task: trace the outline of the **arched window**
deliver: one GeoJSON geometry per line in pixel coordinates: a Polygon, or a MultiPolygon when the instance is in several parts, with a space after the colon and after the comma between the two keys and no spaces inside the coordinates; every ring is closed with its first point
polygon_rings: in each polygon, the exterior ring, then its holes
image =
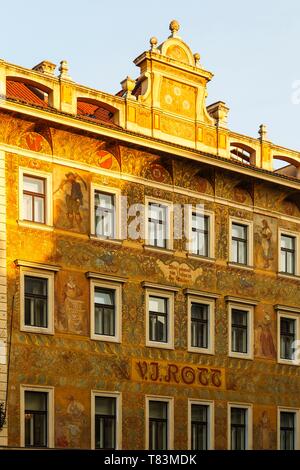
{"type": "Polygon", "coordinates": [[[52,90],[49,89],[40,84],[17,77],[8,77],[6,81],[6,97],[10,99],[16,100],[25,103],[32,104],[37,106],[48,107],[49,103],[49,95],[52,90]]]}
{"type": "Polygon", "coordinates": [[[115,117],[117,110],[111,106],[99,101],[91,99],[85,98],[77,98],[77,115],[87,118],[92,119],[96,121],[108,123],[114,125],[116,120],[115,117]]]}
{"type": "Polygon", "coordinates": [[[230,144],[230,157],[235,160],[239,161],[241,163],[249,165],[255,163],[255,150],[252,148],[242,143],[235,142],[230,144]]]}

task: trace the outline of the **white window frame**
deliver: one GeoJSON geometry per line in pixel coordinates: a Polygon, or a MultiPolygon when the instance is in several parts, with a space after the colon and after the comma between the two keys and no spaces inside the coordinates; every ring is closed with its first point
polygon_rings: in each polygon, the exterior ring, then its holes
{"type": "Polygon", "coordinates": [[[228,353],[229,357],[237,358],[242,359],[248,359],[253,360],[254,330],[254,325],[253,327],[254,319],[254,306],[249,304],[243,303],[228,302],[228,341],[229,351],[228,353]],[[247,326],[248,324],[247,333],[247,341],[248,349],[247,353],[236,352],[232,351],[232,311],[233,309],[241,310],[247,312],[248,317],[247,326]]]}
{"type": "Polygon", "coordinates": [[[287,229],[279,228],[278,231],[278,273],[280,276],[293,277],[300,276],[300,251],[299,249],[300,245],[299,243],[300,237],[299,233],[288,230],[287,229]],[[295,238],[295,273],[293,274],[282,271],[281,260],[281,236],[284,235],[295,238]]]}
{"type": "Polygon", "coordinates": [[[186,249],[189,255],[189,256],[202,258],[207,259],[215,259],[215,215],[213,211],[206,210],[202,210],[199,208],[195,208],[191,206],[188,210],[188,216],[187,227],[188,239],[186,242],[186,249]],[[208,256],[200,255],[192,252],[192,213],[203,215],[208,217],[208,256]]]}
{"type": "Polygon", "coordinates": [[[238,408],[247,409],[247,413],[246,434],[246,450],[252,450],[253,444],[253,408],[252,404],[246,403],[239,403],[229,402],[227,406],[227,412],[228,416],[227,423],[227,442],[228,450],[231,450],[231,408],[238,408]]]}
{"type": "Polygon", "coordinates": [[[48,440],[47,444],[47,448],[54,448],[54,393],[54,387],[47,387],[35,385],[23,385],[23,383],[20,387],[20,446],[25,448],[25,418],[24,420],[25,412],[25,392],[27,391],[47,393],[48,395],[47,412],[48,414],[47,419],[48,423],[47,436],[48,440]]]}
{"type": "Polygon", "coordinates": [[[149,450],[149,401],[157,401],[164,402],[168,403],[168,427],[167,425],[168,433],[167,438],[168,446],[168,450],[173,450],[174,446],[174,397],[164,396],[150,395],[146,395],[145,398],[145,449],[149,450]]]}
{"type": "Polygon", "coordinates": [[[121,343],[122,335],[122,284],[118,282],[109,281],[92,279],[90,281],[90,337],[95,340],[102,341],[110,342],[121,343]],[[94,297],[94,293],[95,287],[98,287],[115,291],[115,335],[111,336],[96,334],[95,331],[95,316],[94,297]]]}
{"type": "Polygon", "coordinates": [[[158,348],[170,349],[174,349],[174,292],[169,291],[157,288],[145,288],[145,296],[146,316],[145,314],[146,322],[146,346],[158,348]],[[152,341],[149,338],[149,298],[151,296],[164,298],[167,299],[168,311],[168,328],[167,332],[168,340],[165,344],[164,342],[152,341]]]}
{"type": "Polygon", "coordinates": [[[234,217],[229,217],[229,263],[239,267],[252,268],[253,266],[253,221],[245,219],[241,219],[234,217]],[[243,225],[247,227],[247,264],[241,264],[233,261],[232,238],[232,225],[234,224],[243,225]]]}
{"type": "Polygon", "coordinates": [[[300,410],[299,408],[295,408],[278,406],[277,409],[277,450],[281,450],[280,447],[280,412],[292,412],[296,414],[295,425],[295,440],[294,444],[295,448],[294,450],[299,450],[300,448],[300,410]]]}
{"type": "Polygon", "coordinates": [[[147,248],[160,251],[167,250],[173,250],[173,203],[170,201],[161,199],[157,199],[149,197],[145,197],[145,243],[147,248]],[[166,222],[166,232],[167,236],[166,243],[166,247],[158,247],[150,244],[150,241],[148,237],[149,231],[148,217],[149,217],[149,203],[158,204],[166,207],[167,211],[166,222]]]}
{"type": "Polygon", "coordinates": [[[214,421],[214,401],[210,400],[206,400],[188,399],[188,450],[192,449],[191,423],[192,419],[191,420],[192,414],[192,405],[201,405],[208,406],[208,450],[214,450],[214,432],[215,428],[214,421]]]}
{"type": "MultiPolygon", "coordinates": [[[[278,363],[283,364],[294,365],[299,366],[300,364],[299,360],[294,362],[292,359],[285,359],[281,358],[280,354],[281,352],[281,340],[280,342],[281,334],[281,328],[280,323],[281,323],[280,319],[283,318],[289,318],[293,320],[295,320],[296,324],[295,325],[295,341],[299,341],[300,339],[300,324],[299,313],[286,312],[283,310],[278,310],[277,320],[278,324],[277,329],[277,345],[278,343],[277,352],[277,359],[278,363]]],[[[297,355],[297,350],[295,352],[297,355]]]]}
{"type": "Polygon", "coordinates": [[[116,450],[122,450],[122,393],[120,392],[101,391],[97,390],[92,390],[91,393],[91,449],[95,449],[95,401],[96,397],[100,397],[115,398],[116,400],[116,450]]]}
{"type": "Polygon", "coordinates": [[[35,228],[46,229],[46,230],[53,227],[53,201],[52,178],[52,174],[48,172],[33,170],[31,168],[19,167],[19,222],[23,225],[31,226],[35,228]],[[45,203],[46,207],[45,214],[45,222],[41,223],[24,219],[23,210],[23,190],[24,186],[23,181],[24,175],[45,179],[45,203]]]}
{"type": "Polygon", "coordinates": [[[53,335],[54,333],[54,272],[47,271],[47,270],[24,267],[20,266],[20,330],[23,331],[35,333],[53,335]],[[48,319],[47,317],[48,328],[25,325],[25,276],[30,276],[49,280],[48,281],[48,297],[47,301],[48,305],[48,319]]]}
{"type": "Polygon", "coordinates": [[[188,351],[193,352],[205,354],[214,354],[215,352],[215,299],[208,299],[204,297],[193,295],[188,295],[188,351]],[[192,346],[191,341],[192,337],[191,332],[191,311],[192,303],[208,305],[209,309],[208,335],[208,348],[204,348],[196,347],[192,346]]]}
{"type": "Polygon", "coordinates": [[[91,184],[91,196],[90,209],[91,231],[91,237],[101,240],[108,240],[106,241],[115,240],[119,240],[121,232],[121,209],[120,198],[121,192],[119,188],[109,187],[104,186],[95,184],[91,184]],[[106,193],[110,195],[114,196],[115,206],[115,220],[114,233],[113,237],[98,236],[96,233],[95,222],[95,215],[94,211],[95,201],[95,191],[106,193]]]}

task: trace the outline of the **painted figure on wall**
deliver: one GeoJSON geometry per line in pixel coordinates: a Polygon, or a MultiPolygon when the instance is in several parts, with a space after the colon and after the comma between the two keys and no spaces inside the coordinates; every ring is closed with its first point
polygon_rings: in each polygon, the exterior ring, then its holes
{"type": "Polygon", "coordinates": [[[86,191],[87,187],[86,183],[81,176],[76,173],[69,172],[65,174],[65,179],[61,181],[61,183],[56,191],[54,191],[54,194],[62,190],[67,186],[67,192],[65,196],[66,210],[69,223],[69,228],[74,228],[74,220],[77,225],[79,230],[81,230],[82,218],[81,214],[80,209],[83,204],[83,194],[81,185],[83,185],[86,191]]]}
{"type": "Polygon", "coordinates": [[[255,333],[255,355],[257,356],[269,358],[276,358],[276,350],[274,344],[273,336],[272,331],[271,319],[269,315],[265,314],[263,319],[257,326],[255,333]]]}
{"type": "Polygon", "coordinates": [[[83,288],[81,288],[72,276],[69,276],[66,283],[63,285],[62,296],[62,300],[58,314],[58,328],[61,330],[76,334],[82,334],[86,333],[86,312],[85,301],[83,297],[83,288]]]}
{"type": "Polygon", "coordinates": [[[271,262],[274,258],[273,253],[273,234],[268,222],[265,218],[261,222],[261,226],[257,228],[255,235],[255,239],[257,243],[257,258],[260,264],[266,269],[271,268],[271,262]]]}
{"type": "Polygon", "coordinates": [[[264,410],[259,421],[259,437],[260,449],[265,450],[270,449],[270,420],[268,414],[266,410],[264,410]]]}

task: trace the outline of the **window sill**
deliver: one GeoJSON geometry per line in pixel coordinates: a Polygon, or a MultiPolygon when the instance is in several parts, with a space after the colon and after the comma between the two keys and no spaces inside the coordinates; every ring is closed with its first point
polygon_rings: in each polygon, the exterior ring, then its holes
{"type": "Polygon", "coordinates": [[[28,333],[40,334],[49,335],[54,335],[54,330],[40,327],[34,327],[24,326],[20,328],[20,331],[28,333]]]}
{"type": "Polygon", "coordinates": [[[190,259],[194,259],[200,261],[202,261],[210,263],[215,263],[215,258],[206,257],[201,255],[199,255],[192,253],[188,252],[187,255],[188,258],[190,259]]]}
{"type": "Polygon", "coordinates": [[[300,280],[300,276],[295,274],[290,274],[282,272],[279,272],[277,273],[278,277],[286,278],[296,280],[300,280]]]}
{"type": "Polygon", "coordinates": [[[167,343],[155,342],[147,341],[146,343],[146,347],[148,347],[162,349],[175,350],[174,345],[170,344],[171,343],[167,343]]]}
{"type": "Polygon", "coordinates": [[[93,334],[90,337],[91,339],[96,341],[105,342],[121,344],[121,339],[117,337],[97,335],[93,334]]]}
{"type": "Polygon", "coordinates": [[[89,236],[90,240],[107,243],[111,243],[117,245],[122,245],[122,240],[110,238],[102,237],[98,237],[95,235],[91,235],[89,236]]]}
{"type": "Polygon", "coordinates": [[[171,254],[173,255],[175,251],[175,250],[167,248],[163,248],[157,247],[150,245],[145,245],[147,244],[143,245],[143,246],[146,251],[153,251],[159,253],[171,254]]]}
{"type": "Polygon", "coordinates": [[[238,263],[233,262],[229,262],[226,264],[230,267],[232,267],[238,269],[242,269],[250,271],[253,271],[254,269],[254,267],[250,265],[246,265],[238,263]]]}
{"type": "Polygon", "coordinates": [[[215,355],[215,352],[213,350],[203,349],[204,348],[189,347],[187,351],[192,353],[201,354],[211,355],[211,356],[215,355]]]}
{"type": "Polygon", "coordinates": [[[281,358],[277,360],[278,364],[284,365],[293,366],[299,367],[300,363],[292,362],[294,361],[286,359],[281,359],[281,358]]]}
{"type": "Polygon", "coordinates": [[[228,356],[231,358],[247,360],[254,360],[253,355],[249,354],[238,353],[230,352],[228,356]]]}
{"type": "Polygon", "coordinates": [[[43,224],[37,222],[33,222],[22,220],[18,220],[18,225],[22,227],[31,228],[40,230],[49,231],[50,232],[54,230],[54,226],[43,224]]]}

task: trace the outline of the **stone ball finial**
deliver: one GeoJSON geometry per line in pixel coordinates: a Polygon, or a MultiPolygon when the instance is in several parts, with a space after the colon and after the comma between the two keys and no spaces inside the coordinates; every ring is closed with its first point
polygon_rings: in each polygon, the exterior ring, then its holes
{"type": "Polygon", "coordinates": [[[157,38],[153,36],[153,37],[150,38],[151,51],[155,51],[157,48],[158,40],[157,38]]]}
{"type": "Polygon", "coordinates": [[[180,27],[180,25],[178,21],[176,20],[172,20],[169,25],[169,28],[172,34],[173,35],[174,35],[179,31],[180,27]]]}
{"type": "Polygon", "coordinates": [[[199,65],[200,59],[200,54],[198,53],[194,53],[195,66],[199,65]]]}

